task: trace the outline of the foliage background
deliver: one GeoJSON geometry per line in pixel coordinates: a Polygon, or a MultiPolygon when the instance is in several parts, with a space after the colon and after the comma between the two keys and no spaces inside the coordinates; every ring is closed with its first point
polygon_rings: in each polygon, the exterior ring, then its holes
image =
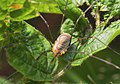
{"type": "MultiPolygon", "coordinates": [[[[33,83],[37,84],[38,83],[44,83],[44,81],[48,83],[52,80],[53,75],[57,69],[58,65],[61,68],[67,63],[62,61],[65,61],[63,60],[59,62],[57,57],[53,64],[50,64],[50,60],[51,60],[53,56],[53,52],[46,52],[40,56],[42,57],[37,61],[36,60],[40,54],[44,51],[50,50],[51,49],[50,42],[48,41],[54,42],[54,40],[58,37],[59,33],[66,32],[72,34],[73,37],[73,41],[80,37],[83,37],[84,35],[82,35],[85,28],[89,28],[89,22],[92,24],[92,21],[90,21],[89,17],[85,17],[82,7],[86,7],[93,3],[93,0],[68,0],[68,5],[66,9],[66,12],[65,21],[62,25],[60,30],[59,27],[62,24],[57,24],[57,26],[51,26],[50,27],[54,39],[50,38],[49,31],[44,29],[44,31],[41,30],[44,28],[41,23],[37,23],[35,18],[39,18],[39,21],[43,19],[40,19],[39,12],[44,16],[47,14],[57,14],[59,15],[64,13],[64,9],[66,4],[66,0],[51,0],[53,1],[47,0],[1,0],[0,3],[0,49],[2,54],[4,52],[5,55],[1,55],[1,66],[3,66],[3,61],[2,56],[6,56],[7,61],[18,73],[9,79],[10,80],[15,83],[19,84],[24,83],[28,84],[33,83]],[[76,21],[81,14],[83,14],[79,21],[75,31],[73,34],[72,33],[76,21]],[[58,30],[62,31],[54,33],[55,29],[52,28],[54,27],[58,30]],[[40,26],[36,26],[36,25],[36,24],[40,26]],[[38,31],[38,30],[38,29],[42,31],[38,31]],[[47,78],[46,76],[47,73],[47,78]]],[[[88,39],[85,44],[86,44],[76,50],[82,52],[84,51],[90,54],[95,54],[95,56],[100,56],[98,57],[103,58],[112,62],[113,64],[120,65],[119,58],[120,60],[119,55],[110,50],[107,46],[109,44],[110,47],[118,52],[120,52],[119,42],[120,26],[120,19],[119,21],[120,13],[120,4],[119,0],[100,0],[94,4],[91,10],[93,17],[94,15],[95,21],[94,26],[92,25],[92,29],[93,27],[94,31],[92,34],[87,32],[85,36],[91,36],[96,37],[103,42],[101,42],[93,38],[88,39]],[[114,38],[117,37],[116,39],[114,38]],[[112,42],[111,44],[109,43],[112,42]]],[[[92,58],[86,59],[90,56],[86,55],[81,55],[80,53],[76,54],[72,53],[76,58],[72,61],[72,66],[76,66],[69,70],[61,77],[56,81],[58,82],[77,83],[96,83],[98,84],[105,83],[103,84],[112,83],[118,84],[120,81],[120,70],[118,70],[111,66],[99,61],[92,58]]],[[[0,81],[5,84],[9,84],[11,83],[7,80],[1,78],[0,81]]],[[[73,59],[70,55],[71,53],[68,53],[66,56],[67,59],[73,59]]],[[[49,21],[47,16],[44,18],[47,19],[49,25],[51,25],[49,21]]],[[[50,19],[51,23],[53,21],[54,23],[54,20],[50,19]]],[[[45,22],[43,21],[43,25],[45,25],[45,22]]],[[[74,48],[72,51],[75,50],[74,48]]]]}

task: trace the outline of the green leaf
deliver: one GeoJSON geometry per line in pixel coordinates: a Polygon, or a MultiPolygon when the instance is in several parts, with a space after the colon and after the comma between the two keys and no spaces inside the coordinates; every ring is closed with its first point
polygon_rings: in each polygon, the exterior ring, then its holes
{"type": "Polygon", "coordinates": [[[77,6],[83,5],[85,2],[88,6],[90,3],[88,2],[92,0],[72,0],[73,3],[77,6]]]}
{"type": "Polygon", "coordinates": [[[13,0],[1,0],[0,3],[0,8],[4,10],[8,9],[10,5],[15,1],[13,0]]]}
{"type": "Polygon", "coordinates": [[[75,37],[79,37],[80,32],[78,31],[73,31],[75,30],[73,21],[69,18],[65,20],[60,29],[62,30],[60,30],[62,34],[63,33],[70,33],[68,34],[72,35],[72,42],[74,42],[78,39],[75,37]]]}
{"type": "Polygon", "coordinates": [[[27,0],[15,0],[9,7],[7,10],[9,11],[7,12],[11,12],[19,9],[22,9],[24,4],[26,1],[27,0]]]}
{"type": "Polygon", "coordinates": [[[0,8],[0,20],[4,20],[7,14],[7,11],[5,10],[1,10],[0,8]]]}
{"type": "Polygon", "coordinates": [[[118,0],[111,0],[113,1],[109,0],[103,0],[100,2],[98,3],[101,4],[101,8],[100,9],[101,11],[104,10],[109,11],[103,16],[107,18],[106,16],[108,16],[108,15],[113,17],[118,16],[120,15],[120,1],[118,0]],[[106,9],[107,9],[108,10],[106,10],[106,9]]]}
{"type": "Polygon", "coordinates": [[[78,53],[75,57],[75,61],[72,62],[72,66],[76,66],[81,65],[81,61],[83,61],[87,58],[89,57],[87,56],[98,52],[106,48],[107,48],[107,47],[110,43],[116,36],[120,35],[120,20],[114,22],[104,30],[96,29],[96,30],[92,36],[94,38],[90,38],[86,44],[80,48],[79,49],[78,51],[81,52],[83,52],[83,55],[82,53],[78,53]]]}
{"type": "Polygon", "coordinates": [[[61,33],[68,33],[72,35],[72,34],[74,30],[74,24],[72,20],[68,18],[68,19],[65,20],[61,27],[61,33]]]}
{"type": "MultiPolygon", "coordinates": [[[[80,19],[78,23],[78,26],[80,30],[81,30],[88,26],[88,20],[85,18],[83,13],[82,10],[81,10],[73,4],[71,0],[68,0],[68,4],[66,8],[65,16],[66,18],[70,18],[74,23],[74,25],[76,21],[80,15],[83,15],[80,19]],[[74,18],[73,16],[74,14],[74,18]]],[[[60,10],[64,13],[64,9],[66,5],[66,0],[56,0],[59,6],[60,10]]]]}
{"type": "Polygon", "coordinates": [[[4,43],[4,39],[3,34],[0,34],[0,51],[1,49],[2,48],[4,43]]]}
{"type": "Polygon", "coordinates": [[[76,45],[71,45],[67,52],[66,51],[66,55],[65,53],[62,57],[66,59],[68,62],[68,60],[71,61],[73,60],[76,54],[75,52],[77,49],[76,45]]]}
{"type": "Polygon", "coordinates": [[[34,14],[32,13],[36,11],[34,11],[35,9],[34,5],[33,7],[32,4],[30,2],[26,1],[24,4],[23,8],[21,9],[10,12],[11,19],[15,21],[20,21],[24,20],[29,19],[32,17],[30,16],[35,17],[37,16],[37,14],[34,14]],[[27,19],[26,17],[27,15],[27,19]],[[31,15],[32,14],[34,15],[31,15]],[[29,16],[29,17],[28,18],[28,16],[29,16]]]}
{"type": "Polygon", "coordinates": [[[111,13],[111,15],[115,16],[119,16],[120,14],[120,1],[119,0],[115,0],[114,4],[111,8],[110,10],[112,10],[111,13]]]}
{"type": "Polygon", "coordinates": [[[0,51],[2,47],[3,48],[4,45],[5,47],[5,35],[6,31],[5,33],[6,28],[2,23],[2,27],[0,27],[0,51]]]}
{"type": "Polygon", "coordinates": [[[39,16],[39,12],[38,14],[34,9],[32,12],[22,18],[18,19],[21,20],[24,18],[24,20],[26,20],[34,18],[38,16],[39,16]]]}
{"type": "Polygon", "coordinates": [[[60,9],[58,7],[57,3],[48,1],[40,1],[40,3],[37,8],[38,8],[39,13],[40,12],[47,13],[59,13],[57,14],[61,13],[60,9]]]}
{"type": "Polygon", "coordinates": [[[10,82],[10,81],[0,77],[0,84],[14,84],[10,82]]]}
{"type": "Polygon", "coordinates": [[[0,20],[0,28],[3,26],[4,22],[0,20]]]}
{"type": "Polygon", "coordinates": [[[53,64],[50,63],[53,57],[53,53],[51,52],[44,52],[46,51],[51,49],[51,48],[50,44],[40,32],[36,30],[32,27],[26,23],[22,22],[12,22],[9,29],[9,37],[8,41],[12,46],[9,47],[5,50],[7,50],[8,60],[9,64],[19,72],[25,76],[27,78],[31,79],[35,81],[38,81],[51,80],[52,76],[52,74],[56,71],[58,64],[57,58],[53,64]],[[39,57],[40,55],[40,59],[37,60],[35,59],[39,57]]]}

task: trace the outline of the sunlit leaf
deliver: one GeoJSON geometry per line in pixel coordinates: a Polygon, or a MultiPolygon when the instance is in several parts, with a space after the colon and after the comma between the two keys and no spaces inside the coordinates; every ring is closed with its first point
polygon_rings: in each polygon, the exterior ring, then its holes
{"type": "Polygon", "coordinates": [[[0,3],[0,8],[4,10],[7,10],[5,9],[9,8],[9,6],[16,0],[1,0],[0,3]]]}
{"type": "Polygon", "coordinates": [[[42,2],[38,5],[38,11],[45,13],[61,13],[61,11],[59,9],[57,4],[56,3],[52,3],[42,2]]]}
{"type": "Polygon", "coordinates": [[[2,27],[0,27],[0,51],[2,47],[3,48],[5,45],[5,32],[6,28],[3,24],[2,22],[2,27]]]}
{"type": "Polygon", "coordinates": [[[25,4],[26,0],[16,0],[9,6],[8,11],[10,12],[20,9],[22,9],[24,5],[24,2],[25,4]]]}
{"type": "Polygon", "coordinates": [[[112,10],[111,13],[113,16],[119,16],[120,14],[120,1],[119,0],[115,0],[114,5],[113,3],[113,7],[112,5],[110,10],[112,10]]]}
{"type": "Polygon", "coordinates": [[[73,3],[77,6],[83,5],[85,3],[89,5],[89,1],[91,0],[72,0],[73,3]]]}
{"type": "Polygon", "coordinates": [[[21,21],[24,17],[24,20],[26,20],[34,18],[39,16],[39,12],[38,14],[34,9],[32,12],[20,19],[21,21]]]}
{"type": "Polygon", "coordinates": [[[14,4],[9,7],[15,9],[16,9],[16,10],[24,8],[23,7],[23,5],[21,4],[14,4]]]}
{"type": "Polygon", "coordinates": [[[71,34],[71,36],[74,30],[74,24],[72,20],[68,18],[68,20],[67,18],[63,24],[62,23],[61,29],[61,33],[65,33],[63,32],[67,33],[71,34]]]}
{"type": "Polygon", "coordinates": [[[115,16],[119,16],[120,14],[120,1],[118,0],[111,0],[113,1],[109,0],[103,0],[100,2],[99,3],[101,6],[100,10],[102,11],[105,10],[107,11],[104,15],[104,16],[106,20],[108,16],[115,17],[115,16]],[[108,10],[106,10],[106,9],[107,9],[108,10]]]}
{"type": "Polygon", "coordinates": [[[34,6],[32,6],[32,4],[30,2],[27,1],[24,3],[24,5],[22,9],[17,10],[10,12],[11,19],[15,21],[22,21],[22,20],[30,19],[31,17],[36,17],[36,14],[34,14],[34,13],[37,13],[34,11],[35,10],[35,7],[34,6]],[[30,15],[32,13],[33,15],[30,15]],[[29,15],[29,17],[27,15],[29,15]],[[28,17],[26,18],[26,16],[28,17]],[[34,12],[34,13],[33,12],[34,12]]]}
{"type": "Polygon", "coordinates": [[[96,29],[95,33],[93,33],[92,37],[94,38],[90,38],[86,44],[84,45],[86,46],[82,46],[78,51],[80,52],[84,52],[84,54],[80,53],[77,54],[75,58],[75,61],[73,61],[72,66],[77,66],[81,64],[82,59],[88,57],[88,55],[90,55],[102,50],[105,49],[116,36],[120,35],[120,20],[114,22],[104,30],[96,29]]]}

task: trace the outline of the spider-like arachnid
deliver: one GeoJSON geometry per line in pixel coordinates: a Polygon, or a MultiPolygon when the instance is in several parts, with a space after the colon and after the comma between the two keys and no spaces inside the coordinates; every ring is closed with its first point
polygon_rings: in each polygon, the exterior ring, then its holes
{"type": "MultiPolygon", "coordinates": [[[[119,66],[116,65],[108,61],[101,58],[97,57],[93,55],[94,53],[99,51],[101,48],[102,50],[101,43],[102,45],[102,46],[107,47],[112,51],[118,55],[120,55],[120,54],[108,46],[105,42],[105,40],[103,36],[105,35],[105,31],[103,35],[103,31],[92,31],[91,25],[88,26],[88,29],[79,30],[79,28],[77,31],[78,23],[79,25],[79,20],[82,19],[83,15],[80,15],[75,22],[75,23],[68,18],[67,19],[65,18],[67,14],[66,15],[67,9],[67,7],[69,7],[67,0],[66,2],[63,13],[62,24],[61,29],[61,33],[56,40],[52,46],[52,50],[54,54],[54,56],[51,61],[50,63],[50,64],[52,64],[51,62],[54,62],[54,59],[57,57],[66,58],[64,59],[68,61],[68,64],[63,68],[65,69],[60,70],[56,76],[55,74],[53,81],[54,81],[62,75],[64,74],[64,71],[68,69],[72,64],[72,66],[76,66],[80,65],[83,61],[89,57],[91,57],[95,59],[99,60],[109,65],[111,65],[117,69],[119,70],[120,69],[119,66]],[[96,48],[97,48],[98,46],[98,51],[96,48]],[[92,43],[95,43],[95,46],[94,44],[92,43]]],[[[46,25],[49,31],[49,33],[52,40],[52,37],[53,39],[52,34],[49,28],[49,25],[42,15],[40,17],[42,18],[46,25]]],[[[85,13],[92,7],[97,0],[93,2],[84,12],[85,13]]],[[[88,79],[92,82],[94,82],[94,78],[93,80],[89,74],[88,75],[88,79]]],[[[49,65],[47,69],[49,69],[51,65],[49,65]]],[[[100,25],[99,24],[99,28],[102,29],[100,25]]]]}
{"type": "MultiPolygon", "coordinates": [[[[89,68],[89,70],[86,70],[86,72],[88,72],[83,79],[86,79],[86,77],[88,78],[89,82],[96,83],[98,82],[96,78],[95,77],[101,78],[101,75],[103,78],[103,75],[106,69],[105,67],[100,67],[99,69],[102,74],[98,74],[97,77],[95,73],[91,75],[91,74],[88,73],[91,72],[91,73],[95,72],[93,68],[90,68],[90,67],[94,66],[91,63],[91,66],[89,65],[93,60],[89,62],[90,61],[86,61],[88,62],[84,61],[89,59],[86,58],[93,58],[101,61],[109,65],[113,66],[115,70],[120,70],[120,67],[113,63],[101,58],[96,56],[97,55],[94,56],[95,53],[106,48],[110,49],[113,52],[118,55],[120,55],[119,53],[107,45],[118,35],[114,34],[117,30],[118,27],[116,26],[117,22],[112,23],[111,25],[107,27],[106,25],[102,26],[100,25],[102,24],[98,18],[97,14],[92,14],[97,18],[96,20],[96,28],[93,28],[94,26],[90,24],[90,22],[85,16],[88,11],[89,10],[93,7],[94,8],[96,7],[95,2],[96,4],[97,0],[93,1],[91,5],[84,11],[80,10],[79,8],[75,6],[68,0],[62,0],[65,2],[63,3],[59,2],[60,8],[62,12],[63,10],[63,15],[60,28],[60,34],[57,38],[56,40],[52,45],[53,38],[52,33],[50,29],[49,23],[40,13],[40,18],[41,16],[42,20],[48,29],[50,39],[47,38],[47,41],[44,36],[40,36],[41,42],[40,44],[41,48],[44,47],[41,51],[39,55],[33,58],[28,59],[30,60],[24,59],[25,63],[31,66],[33,66],[28,70],[23,70],[23,68],[18,66],[17,67],[19,70],[17,70],[30,79],[37,81],[42,81],[42,83],[46,82],[50,82],[55,83],[57,79],[64,75],[65,71],[70,69],[74,66],[80,66],[82,63],[85,64],[84,62],[87,62],[86,63],[87,69],[89,68]],[[61,60],[64,61],[67,61],[67,63],[63,64],[63,66],[62,67],[61,60]],[[30,72],[33,71],[33,73],[27,73],[30,72]],[[111,29],[114,27],[115,27],[113,30],[111,29]],[[58,60],[60,58],[59,63],[58,60]],[[60,66],[58,69],[58,65],[60,66]],[[61,58],[65,59],[63,60],[61,58]],[[75,12],[77,11],[78,13],[75,12]],[[113,32],[110,31],[112,30],[113,32]],[[93,77],[94,74],[94,79],[93,77]],[[72,13],[73,11],[73,15],[72,13]]],[[[84,65],[83,68],[81,66],[74,70],[76,70],[76,73],[74,73],[74,76],[77,75],[77,70],[81,69],[81,73],[79,73],[80,75],[85,72],[82,70],[84,69],[85,70],[86,68],[84,65]]],[[[8,48],[9,52],[16,49],[16,46],[13,46],[13,48],[9,49],[8,48]]],[[[76,81],[74,82],[77,82],[81,80],[80,77],[77,77],[76,81]]],[[[100,63],[97,63],[95,62],[97,69],[99,64],[100,63]]],[[[31,52],[32,52],[32,47],[29,47],[31,50],[27,49],[31,52]]],[[[26,39],[23,41],[26,41],[30,38],[26,39]]],[[[16,60],[12,62],[16,62],[16,64],[17,64],[16,60]]],[[[22,57],[23,56],[19,57],[21,59],[22,57]]],[[[34,53],[31,53],[30,56],[32,54],[34,53]]],[[[99,11],[96,9],[97,11],[95,12],[99,11]]],[[[15,65],[14,63],[13,67],[15,65]]],[[[27,67],[29,68],[30,67],[26,66],[27,67]]],[[[69,75],[71,75],[70,72],[69,75]]]]}

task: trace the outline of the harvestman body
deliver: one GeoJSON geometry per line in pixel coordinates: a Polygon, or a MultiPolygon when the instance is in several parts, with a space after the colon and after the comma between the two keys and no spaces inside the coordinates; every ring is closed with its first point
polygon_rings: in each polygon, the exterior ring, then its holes
{"type": "Polygon", "coordinates": [[[71,42],[71,38],[72,38],[70,34],[66,33],[64,33],[60,35],[55,42],[54,46],[53,46],[52,50],[54,54],[54,56],[61,56],[66,53],[66,52],[69,47],[71,42]]]}

